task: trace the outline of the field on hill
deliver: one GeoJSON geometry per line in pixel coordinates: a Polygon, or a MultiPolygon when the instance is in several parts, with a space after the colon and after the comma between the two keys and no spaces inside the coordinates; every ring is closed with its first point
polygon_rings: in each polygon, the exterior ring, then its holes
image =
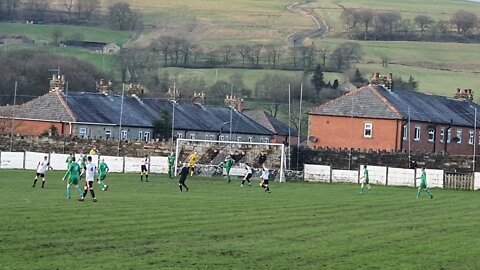
{"type": "Polygon", "coordinates": [[[359,195],[357,185],[298,183],[272,183],[272,193],[266,193],[254,182],[253,186],[240,188],[237,179],[229,185],[221,179],[190,178],[186,181],[191,191],[179,193],[176,181],[162,176],[151,175],[149,183],[140,182],[137,174],[112,174],[106,178],[111,188],[106,192],[97,191],[98,203],[93,203],[88,195],[84,203],[77,202],[78,194],[72,189],[73,200],[65,200],[65,183],[60,182],[61,172],[48,172],[46,188],[31,188],[33,171],[0,170],[2,182],[0,217],[1,269],[321,269],[476,269],[480,263],[477,227],[480,221],[480,203],[477,192],[433,190],[435,197],[432,201],[425,194],[416,201],[414,188],[375,187],[372,195],[359,195]]]}

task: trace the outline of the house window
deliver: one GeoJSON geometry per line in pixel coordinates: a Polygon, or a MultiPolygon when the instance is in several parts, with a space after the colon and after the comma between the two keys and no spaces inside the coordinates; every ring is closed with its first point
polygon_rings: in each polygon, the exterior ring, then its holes
{"type": "Polygon", "coordinates": [[[429,132],[428,141],[430,142],[434,142],[435,138],[435,129],[433,128],[429,128],[429,132]]]}
{"type": "Polygon", "coordinates": [[[112,131],[107,129],[106,131],[105,129],[105,137],[106,139],[110,139],[112,134],[112,131]]]}
{"type": "Polygon", "coordinates": [[[253,142],[253,138],[252,137],[248,137],[248,142],[253,142]]]}
{"type": "Polygon", "coordinates": [[[448,129],[447,136],[447,143],[450,143],[451,141],[451,129],[448,129]]]}
{"type": "Polygon", "coordinates": [[[407,140],[408,138],[408,125],[404,125],[403,134],[403,140],[407,140]]]}
{"type": "Polygon", "coordinates": [[[205,135],[205,140],[209,140],[209,135],[205,135]]]}
{"type": "Polygon", "coordinates": [[[215,136],[214,135],[210,135],[210,140],[214,140],[215,136]]]}
{"type": "Polygon", "coordinates": [[[240,142],[242,138],[241,136],[237,136],[237,141],[240,142]]]}
{"type": "Polygon", "coordinates": [[[127,130],[122,130],[121,134],[121,138],[122,140],[126,140],[127,138],[127,130]]]}
{"type": "Polygon", "coordinates": [[[457,136],[458,140],[457,144],[461,144],[462,142],[462,131],[461,129],[457,129],[456,138],[457,136]]]}
{"type": "Polygon", "coordinates": [[[79,135],[81,138],[85,138],[86,134],[86,128],[80,128],[79,131],[79,135]]]}
{"type": "Polygon", "coordinates": [[[150,140],[150,132],[144,132],[144,137],[143,138],[145,142],[151,141],[150,140]]]}
{"type": "Polygon", "coordinates": [[[474,144],[474,140],[475,136],[474,137],[474,132],[475,131],[471,130],[469,132],[469,144],[473,145],[474,144]]]}
{"type": "Polygon", "coordinates": [[[445,138],[445,129],[443,128],[441,128],[440,135],[440,142],[443,143],[445,138]]]}
{"type": "Polygon", "coordinates": [[[220,138],[221,141],[224,141],[225,138],[224,135],[221,135],[220,138]]]}
{"type": "Polygon", "coordinates": [[[182,139],[183,138],[183,134],[181,133],[177,133],[177,138],[182,139]]]}
{"type": "Polygon", "coordinates": [[[415,131],[414,136],[414,140],[416,141],[420,141],[421,135],[421,131],[420,127],[416,126],[414,130],[415,131]]]}
{"type": "Polygon", "coordinates": [[[269,143],[269,138],[265,138],[265,143],[269,143]]]}
{"type": "Polygon", "coordinates": [[[364,128],[364,138],[372,138],[372,127],[373,127],[371,123],[365,123],[364,128]]]}
{"type": "Polygon", "coordinates": [[[195,134],[190,134],[190,139],[194,140],[195,138],[195,134]]]}
{"type": "Polygon", "coordinates": [[[141,131],[139,131],[139,134],[138,139],[141,140],[142,140],[143,136],[143,132],[141,131]]]}

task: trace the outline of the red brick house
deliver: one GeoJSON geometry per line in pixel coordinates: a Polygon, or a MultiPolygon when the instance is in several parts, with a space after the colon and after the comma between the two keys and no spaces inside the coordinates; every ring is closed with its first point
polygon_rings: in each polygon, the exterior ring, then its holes
{"type": "Polygon", "coordinates": [[[48,93],[23,104],[14,106],[4,106],[0,107],[0,125],[3,133],[12,133],[16,134],[37,136],[43,134],[52,132],[52,126],[56,131],[58,135],[72,135],[74,129],[73,124],[76,120],[74,115],[68,106],[61,91],[57,90],[53,90],[48,93]]]}
{"type": "Polygon", "coordinates": [[[455,98],[433,95],[412,91],[390,90],[381,85],[368,85],[317,107],[309,112],[308,146],[311,148],[324,147],[373,150],[402,151],[415,151],[427,153],[446,153],[460,155],[473,155],[474,143],[478,146],[480,141],[479,136],[480,118],[475,125],[475,109],[480,114],[480,107],[471,101],[473,96],[471,90],[458,91],[455,98]],[[473,131],[476,126],[478,131],[473,131]]]}

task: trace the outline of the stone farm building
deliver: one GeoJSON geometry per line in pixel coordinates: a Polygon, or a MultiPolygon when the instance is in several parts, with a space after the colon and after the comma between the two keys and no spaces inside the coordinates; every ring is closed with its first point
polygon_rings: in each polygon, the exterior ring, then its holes
{"type": "Polygon", "coordinates": [[[479,120],[475,125],[475,113],[480,111],[480,107],[472,102],[473,96],[471,89],[458,90],[454,98],[434,95],[411,91],[391,90],[383,85],[374,85],[370,84],[317,107],[309,111],[308,147],[313,148],[319,148],[323,147],[349,149],[399,151],[413,151],[427,153],[446,153],[458,155],[472,155],[474,150],[474,144],[479,145],[479,120]]]}

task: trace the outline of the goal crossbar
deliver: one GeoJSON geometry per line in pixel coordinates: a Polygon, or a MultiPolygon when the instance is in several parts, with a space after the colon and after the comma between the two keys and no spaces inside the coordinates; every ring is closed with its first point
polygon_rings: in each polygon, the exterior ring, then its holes
{"type": "MultiPolygon", "coordinates": [[[[227,144],[234,145],[232,144],[241,145],[255,145],[274,146],[281,147],[281,162],[280,171],[279,182],[285,182],[284,174],[285,158],[285,145],[280,143],[269,143],[249,142],[227,141],[212,140],[190,139],[178,138],[176,141],[175,159],[177,162],[180,154],[180,149],[179,147],[181,142],[185,142],[206,143],[223,144],[227,144]]],[[[175,167],[174,174],[177,175],[177,170],[175,165],[175,167]]]]}

